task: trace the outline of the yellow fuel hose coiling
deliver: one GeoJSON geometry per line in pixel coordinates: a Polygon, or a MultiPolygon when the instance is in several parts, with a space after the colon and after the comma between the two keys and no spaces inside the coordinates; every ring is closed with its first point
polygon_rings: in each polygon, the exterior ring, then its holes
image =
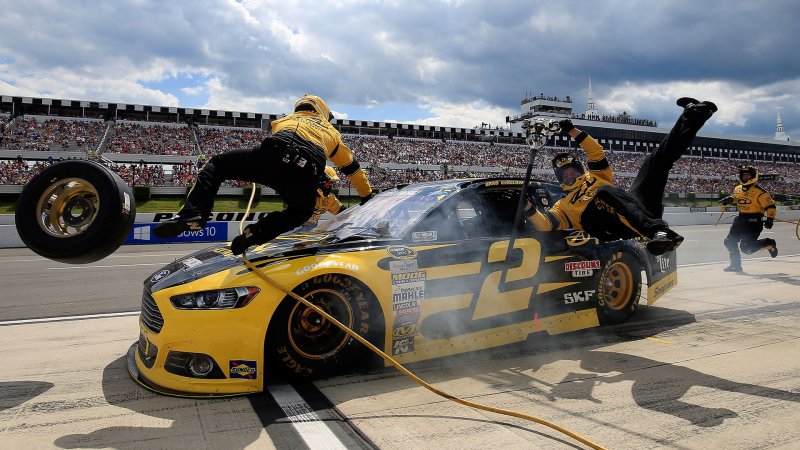
{"type": "MultiPolygon", "coordinates": [[[[298,295],[284,287],[262,272],[247,259],[245,251],[242,255],[242,260],[247,267],[269,284],[311,309],[328,320],[350,336],[384,359],[406,376],[418,384],[432,392],[447,399],[463,405],[477,409],[527,420],[549,427],[570,437],[594,449],[604,450],[605,448],[574,432],[537,417],[513,411],[484,405],[459,398],[433,387],[418,377],[390,356],[340,322],[320,308],[298,295]]],[[[256,189],[254,184],[246,212],[239,226],[240,235],[243,231],[243,225],[249,213],[256,189]]]]}

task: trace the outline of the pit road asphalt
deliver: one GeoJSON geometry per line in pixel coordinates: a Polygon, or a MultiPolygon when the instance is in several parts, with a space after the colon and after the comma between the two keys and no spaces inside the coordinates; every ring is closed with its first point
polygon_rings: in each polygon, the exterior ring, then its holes
{"type": "MultiPolygon", "coordinates": [[[[652,307],[641,308],[630,323],[556,336],[535,335],[524,344],[459,356],[411,367],[424,379],[453,394],[475,401],[542,417],[609,448],[706,448],[747,449],[797,448],[800,437],[800,272],[800,245],[790,224],[778,224],[761,235],[777,239],[781,255],[773,260],[763,251],[743,258],[744,274],[726,273],[727,253],[721,243],[730,225],[676,227],[687,238],[678,251],[679,285],[652,307]]],[[[0,326],[0,359],[0,439],[7,448],[343,448],[366,445],[384,449],[584,448],[569,438],[541,425],[466,408],[431,394],[390,369],[370,374],[331,378],[313,384],[334,407],[312,401],[308,411],[293,403],[284,410],[271,395],[211,400],[190,400],[159,396],[142,389],[128,378],[122,355],[137,337],[137,316],[0,326]],[[310,410],[318,419],[315,423],[342,423],[356,432],[333,428],[334,441],[305,440],[301,427],[288,418],[306,417],[310,410]],[[303,414],[279,414],[286,409],[303,414]]],[[[104,260],[85,266],[70,266],[46,260],[25,249],[0,249],[0,321],[138,311],[143,280],[164,265],[206,244],[152,246],[126,246],[104,260]]]]}

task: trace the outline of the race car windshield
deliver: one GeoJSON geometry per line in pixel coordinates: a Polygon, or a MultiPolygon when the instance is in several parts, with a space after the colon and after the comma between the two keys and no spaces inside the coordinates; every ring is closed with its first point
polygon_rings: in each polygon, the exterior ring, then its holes
{"type": "Polygon", "coordinates": [[[314,231],[331,232],[352,229],[371,230],[378,233],[383,237],[399,238],[427,212],[438,204],[456,190],[455,186],[429,185],[411,186],[402,189],[395,189],[383,192],[372,199],[364,205],[346,210],[327,222],[317,227],[314,231]]]}

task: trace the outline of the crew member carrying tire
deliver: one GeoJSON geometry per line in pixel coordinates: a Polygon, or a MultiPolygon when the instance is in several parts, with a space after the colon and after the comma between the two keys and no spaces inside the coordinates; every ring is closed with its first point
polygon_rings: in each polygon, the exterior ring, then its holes
{"type": "Polygon", "coordinates": [[[764,228],[772,229],[777,210],[769,192],[757,184],[759,174],[755,167],[747,164],[740,165],[738,178],[741,183],[734,188],[733,194],[718,201],[723,205],[735,204],[739,212],[732,225],[723,243],[730,254],[730,265],[722,270],[729,272],[742,272],[740,250],[748,255],[762,249],[767,249],[771,257],[775,258],[778,254],[776,240],[769,238],[757,239],[764,228]]]}
{"type": "Polygon", "coordinates": [[[268,137],[258,146],[250,149],[230,151],[212,157],[203,167],[189,193],[185,204],[175,217],[156,226],[153,231],[156,236],[164,238],[176,236],[185,231],[203,229],[213,207],[214,198],[222,181],[234,179],[258,183],[273,188],[287,205],[283,211],[272,212],[256,223],[249,225],[230,243],[233,254],[243,254],[249,246],[268,242],[280,234],[302,225],[314,213],[318,186],[328,159],[347,176],[357,191],[362,204],[374,195],[367,177],[350,150],[342,140],[340,133],[329,123],[333,117],[324,101],[316,96],[307,94],[296,102],[293,113],[272,122],[272,135],[268,137]]]}
{"type": "Polygon", "coordinates": [[[603,241],[641,237],[648,239],[647,248],[652,254],[659,255],[675,249],[682,243],[683,237],[674,232],[663,219],[663,198],[669,171],[688,148],[699,130],[717,109],[715,103],[682,97],[676,103],[684,109],[672,129],[655,150],[647,155],[630,189],[624,191],[613,184],[613,173],[602,146],[585,132],[577,129],[569,119],[560,120],[561,132],[570,135],[588,154],[588,171],[578,159],[569,153],[560,153],[553,158],[552,163],[555,174],[566,195],[549,208],[541,207],[533,189],[526,193],[528,200],[525,213],[537,230],[574,229],[582,230],[603,241]]]}

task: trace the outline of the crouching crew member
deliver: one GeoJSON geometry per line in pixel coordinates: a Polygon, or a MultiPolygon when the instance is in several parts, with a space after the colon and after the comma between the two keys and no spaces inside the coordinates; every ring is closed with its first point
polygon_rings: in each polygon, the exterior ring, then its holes
{"type": "Polygon", "coordinates": [[[265,243],[283,233],[301,225],[313,215],[318,194],[317,190],[326,165],[326,160],[330,160],[351,182],[361,198],[362,204],[374,195],[365,174],[338,132],[330,122],[333,117],[324,101],[316,96],[307,94],[296,102],[293,113],[272,122],[272,135],[266,138],[260,145],[250,149],[229,151],[212,157],[200,171],[183,207],[173,219],[163,222],[154,228],[154,234],[159,237],[174,237],[185,231],[203,228],[212,210],[214,199],[221,183],[226,180],[239,180],[258,183],[273,188],[286,204],[286,209],[271,213],[257,222],[246,227],[243,233],[232,240],[231,249],[234,254],[242,254],[249,246],[265,243]]]}
{"type": "Polygon", "coordinates": [[[328,212],[335,215],[347,209],[341,202],[333,192],[333,181],[340,180],[332,166],[325,166],[326,179],[320,182],[317,192],[318,196],[316,202],[314,212],[310,218],[299,228],[299,231],[307,231],[316,227],[322,215],[328,212]]]}
{"type": "Polygon", "coordinates": [[[733,194],[718,201],[723,205],[735,204],[739,212],[732,225],[724,243],[730,254],[730,265],[723,270],[729,272],[742,272],[740,250],[748,255],[762,249],[767,249],[772,258],[778,255],[776,240],[769,238],[757,239],[764,228],[772,229],[777,210],[769,192],[757,184],[759,176],[758,171],[752,166],[746,164],[740,166],[739,175],[740,184],[734,188],[733,194]]]}
{"type": "Polygon", "coordinates": [[[588,156],[588,169],[575,157],[568,153],[557,154],[552,161],[553,169],[565,195],[549,208],[538,206],[530,190],[526,214],[537,230],[575,229],[582,230],[603,241],[641,237],[648,239],[647,248],[651,253],[658,255],[676,249],[684,238],[669,228],[667,223],[662,220],[664,192],[670,169],[689,147],[696,134],[717,109],[714,103],[685,97],[678,100],[677,105],[685,108],[672,129],[655,150],[647,155],[630,189],[626,191],[614,185],[612,169],[601,145],[585,132],[577,129],[568,118],[560,122],[562,132],[574,138],[588,156]]]}

